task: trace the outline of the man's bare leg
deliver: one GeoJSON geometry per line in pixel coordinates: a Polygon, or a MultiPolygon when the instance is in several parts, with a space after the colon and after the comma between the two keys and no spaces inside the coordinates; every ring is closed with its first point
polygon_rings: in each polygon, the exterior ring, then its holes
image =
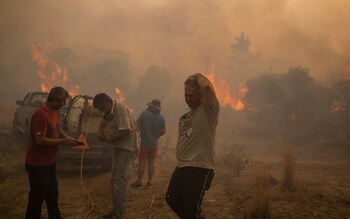
{"type": "Polygon", "coordinates": [[[153,185],[153,178],[155,170],[155,159],[148,159],[148,183],[152,185],[153,185]]]}
{"type": "Polygon", "coordinates": [[[137,183],[142,184],[142,179],[145,171],[146,161],[147,160],[139,160],[138,175],[137,183]]]}

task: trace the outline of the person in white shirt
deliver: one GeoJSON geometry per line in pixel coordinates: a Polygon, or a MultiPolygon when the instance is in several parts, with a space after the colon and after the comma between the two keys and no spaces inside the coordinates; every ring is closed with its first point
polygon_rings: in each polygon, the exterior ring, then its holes
{"type": "Polygon", "coordinates": [[[219,107],[219,103],[213,87],[211,83],[204,75],[198,73],[188,77],[184,84],[185,100],[190,109],[187,113],[180,117],[178,128],[179,133],[176,150],[177,165],[171,177],[166,194],[166,201],[173,211],[181,218],[191,219],[194,218],[200,218],[201,210],[201,204],[205,191],[209,189],[214,176],[215,156],[215,141],[216,127],[218,123],[219,107]]]}
{"type": "Polygon", "coordinates": [[[127,197],[128,180],[130,173],[130,169],[133,161],[136,157],[138,152],[137,141],[137,125],[128,107],[124,104],[111,99],[106,93],[98,93],[93,100],[93,106],[104,114],[103,118],[101,121],[97,137],[101,141],[109,144],[113,147],[112,156],[113,160],[111,174],[111,186],[112,194],[113,210],[102,217],[107,218],[116,218],[121,219],[125,217],[125,213],[127,197]]]}

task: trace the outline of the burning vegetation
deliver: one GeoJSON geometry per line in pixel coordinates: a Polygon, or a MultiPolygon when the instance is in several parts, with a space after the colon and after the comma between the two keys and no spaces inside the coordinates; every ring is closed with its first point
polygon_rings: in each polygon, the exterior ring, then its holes
{"type": "MultiPolygon", "coordinates": [[[[133,108],[135,117],[151,99],[158,98],[163,102],[162,114],[166,116],[168,135],[160,147],[157,193],[132,190],[127,210],[129,218],[144,218],[145,211],[155,218],[176,218],[165,204],[163,195],[166,191],[171,169],[175,164],[176,126],[180,115],[186,108],[183,98],[183,80],[189,75],[198,71],[204,73],[213,84],[220,104],[220,112],[217,136],[217,167],[213,186],[203,202],[203,213],[209,218],[345,218],[349,216],[349,199],[350,77],[348,37],[338,37],[337,30],[347,30],[346,19],[337,17],[335,13],[349,15],[345,4],[338,1],[302,4],[292,1],[240,1],[209,1],[200,5],[197,1],[160,3],[141,1],[120,4],[112,1],[101,3],[78,1],[67,10],[66,4],[52,1],[21,2],[27,6],[19,9],[17,3],[3,3],[3,16],[1,41],[4,49],[0,65],[0,97],[8,102],[0,104],[0,137],[2,143],[0,173],[1,193],[0,218],[23,218],[26,197],[17,194],[25,194],[28,189],[23,184],[26,175],[23,165],[24,150],[19,143],[20,137],[11,135],[9,130],[15,105],[15,100],[29,91],[41,90],[47,92],[52,86],[64,86],[73,97],[78,94],[92,96],[102,91],[133,108]],[[55,39],[39,41],[45,38],[46,28],[54,24],[63,30],[55,32],[55,39]],[[323,18],[325,9],[331,7],[332,22],[323,18]],[[152,209],[145,203],[151,196],[155,197],[152,209]],[[312,17],[312,28],[308,27],[304,16],[312,17]],[[17,38],[19,26],[24,34],[17,38]],[[289,149],[283,152],[284,145],[291,145],[289,149]],[[316,11],[323,11],[319,16],[316,11]]],[[[63,212],[68,219],[82,216],[88,204],[78,182],[75,166],[64,166],[60,173],[63,212]]],[[[89,183],[96,206],[92,217],[98,217],[109,208],[109,174],[87,170],[89,183]]],[[[89,113],[82,118],[87,121],[89,113]]]]}
{"type": "Polygon", "coordinates": [[[42,82],[40,85],[41,91],[45,92],[49,92],[50,89],[55,86],[60,86],[64,87],[68,90],[70,95],[73,96],[77,95],[79,90],[80,85],[73,85],[69,77],[68,73],[68,69],[64,66],[61,65],[56,61],[49,57],[50,45],[52,45],[48,42],[46,43],[33,43],[31,47],[32,49],[32,60],[37,64],[38,70],[38,75],[42,82]]]}
{"type": "MultiPolygon", "coordinates": [[[[232,81],[220,78],[220,74],[215,72],[213,63],[210,71],[206,73],[213,85],[222,108],[230,109],[223,112],[224,116],[241,112],[252,125],[248,128],[254,133],[260,133],[259,135],[273,136],[277,133],[282,138],[297,144],[309,142],[319,137],[333,137],[340,134],[349,139],[350,127],[348,122],[350,118],[350,82],[347,78],[335,81],[329,85],[325,85],[313,78],[310,74],[308,69],[300,66],[292,67],[285,73],[276,74],[267,72],[238,83],[237,90],[232,85],[232,81]]],[[[89,77],[84,77],[80,84],[71,79],[69,69],[63,61],[56,61],[59,56],[75,57],[74,52],[61,49],[52,50],[52,44],[48,42],[32,44],[32,60],[37,64],[37,74],[41,80],[40,87],[42,91],[48,91],[51,87],[59,85],[67,88],[72,96],[87,91],[87,86],[92,86],[89,77]]],[[[138,111],[144,107],[144,103],[156,96],[162,99],[168,98],[173,81],[167,70],[156,66],[151,66],[141,78],[136,88],[132,87],[126,76],[122,81],[118,79],[120,86],[116,86],[111,83],[105,87],[95,88],[95,90],[107,92],[112,91],[118,101],[123,102],[127,99],[138,111]],[[144,95],[144,102],[139,102],[140,94],[144,95]]],[[[105,60],[88,69],[82,70],[90,74],[99,74],[101,79],[109,77],[114,78],[128,69],[128,57],[120,53],[109,51],[105,52],[98,50],[97,54],[105,60]]],[[[233,57],[237,72],[248,59],[255,64],[259,63],[259,56],[251,53],[249,48],[251,44],[250,38],[242,33],[231,46],[233,57]]],[[[169,108],[176,108],[177,102],[168,101],[169,108]]],[[[350,69],[345,68],[345,73],[350,69]]]]}

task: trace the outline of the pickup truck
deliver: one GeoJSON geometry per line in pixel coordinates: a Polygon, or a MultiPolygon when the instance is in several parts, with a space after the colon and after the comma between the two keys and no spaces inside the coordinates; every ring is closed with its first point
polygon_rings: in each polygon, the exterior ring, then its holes
{"type": "MultiPolygon", "coordinates": [[[[103,115],[102,113],[92,107],[92,97],[85,95],[79,95],[68,99],[67,105],[61,108],[60,113],[61,127],[68,135],[78,139],[87,143],[84,146],[72,147],[63,146],[59,147],[58,158],[58,163],[62,160],[67,161],[80,161],[83,148],[84,150],[84,163],[90,164],[88,163],[96,164],[106,170],[111,169],[111,147],[104,143],[98,141],[96,137],[98,128],[103,115]]],[[[30,92],[25,96],[23,100],[17,100],[12,126],[13,132],[19,134],[23,137],[25,147],[29,145],[31,118],[33,113],[41,104],[45,102],[49,94],[45,92],[30,92]]]]}
{"type": "Polygon", "coordinates": [[[16,103],[16,108],[12,124],[12,131],[15,133],[19,133],[24,135],[23,138],[25,146],[27,146],[29,142],[29,138],[30,136],[29,132],[30,128],[31,117],[34,111],[44,102],[45,102],[48,96],[48,93],[44,92],[29,92],[31,93],[27,93],[23,100],[17,100],[16,103]]]}

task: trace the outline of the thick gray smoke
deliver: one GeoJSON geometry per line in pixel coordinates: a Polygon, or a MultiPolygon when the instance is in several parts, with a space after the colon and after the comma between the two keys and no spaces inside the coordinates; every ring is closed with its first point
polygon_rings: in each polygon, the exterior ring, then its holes
{"type": "Polygon", "coordinates": [[[350,45],[348,41],[350,33],[349,2],[339,0],[322,2],[315,0],[304,2],[289,0],[256,0],[252,1],[238,0],[208,0],[204,1],[194,0],[185,1],[167,0],[157,0],[151,1],[133,0],[125,2],[110,0],[100,1],[86,0],[68,1],[15,0],[0,2],[0,73],[0,95],[2,99],[10,101],[20,98],[29,90],[39,90],[42,81],[38,75],[38,66],[32,59],[32,43],[48,43],[48,57],[67,69],[70,82],[79,86],[80,92],[92,95],[101,91],[113,94],[115,87],[119,87],[128,101],[140,110],[151,97],[157,98],[160,89],[165,88],[162,97],[165,104],[178,101],[177,107],[184,109],[182,84],[187,75],[198,72],[208,73],[213,64],[216,77],[228,82],[233,92],[237,91],[238,85],[264,72],[286,72],[289,67],[299,65],[309,68],[312,76],[322,81],[345,76],[349,65],[350,45]],[[154,86],[160,83],[167,83],[166,85],[154,86]],[[149,90],[144,91],[149,84],[149,90]]]}

